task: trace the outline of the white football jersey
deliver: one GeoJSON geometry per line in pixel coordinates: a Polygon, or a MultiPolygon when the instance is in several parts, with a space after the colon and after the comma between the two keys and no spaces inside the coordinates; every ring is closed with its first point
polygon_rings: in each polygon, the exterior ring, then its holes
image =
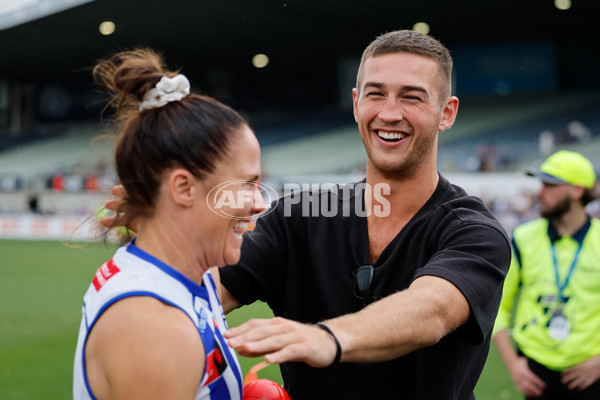
{"type": "Polygon", "coordinates": [[[241,400],[243,383],[242,373],[235,351],[228,346],[221,332],[228,329],[223,309],[217,294],[216,287],[211,273],[207,271],[203,277],[203,284],[199,285],[171,267],[137,247],[132,241],[127,245],[118,249],[113,258],[99,268],[90,286],[84,296],[82,315],[74,363],[73,394],[75,400],[96,399],[90,388],[86,372],[85,351],[86,342],[90,331],[104,310],[118,300],[132,296],[150,296],[179,309],[186,313],[196,326],[206,349],[205,370],[196,394],[195,399],[230,399],[241,400]]]}

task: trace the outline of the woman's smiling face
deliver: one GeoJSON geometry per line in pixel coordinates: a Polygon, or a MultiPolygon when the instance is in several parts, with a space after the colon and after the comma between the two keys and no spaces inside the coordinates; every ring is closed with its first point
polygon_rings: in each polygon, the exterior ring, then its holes
{"type": "Polygon", "coordinates": [[[244,124],[241,132],[232,140],[226,156],[216,163],[214,171],[202,183],[206,193],[206,201],[198,222],[202,231],[206,233],[204,240],[210,242],[201,244],[205,251],[205,255],[212,266],[221,266],[235,264],[239,261],[243,233],[247,228],[252,216],[260,213],[265,209],[265,205],[260,194],[258,182],[261,174],[260,153],[260,147],[258,141],[250,128],[244,124]],[[213,196],[211,191],[220,184],[227,189],[220,192],[218,196],[213,196]]]}

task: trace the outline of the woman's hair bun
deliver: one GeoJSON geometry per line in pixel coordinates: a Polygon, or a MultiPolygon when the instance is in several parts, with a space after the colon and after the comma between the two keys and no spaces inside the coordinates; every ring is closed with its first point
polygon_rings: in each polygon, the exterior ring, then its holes
{"type": "Polygon", "coordinates": [[[152,89],[163,76],[174,76],[177,72],[167,72],[162,55],[151,49],[141,48],[133,50],[121,52],[107,59],[99,61],[94,68],[92,73],[96,83],[108,91],[111,95],[111,99],[108,104],[116,108],[118,115],[134,110],[138,110],[140,104],[143,100],[146,93],[152,89]]]}

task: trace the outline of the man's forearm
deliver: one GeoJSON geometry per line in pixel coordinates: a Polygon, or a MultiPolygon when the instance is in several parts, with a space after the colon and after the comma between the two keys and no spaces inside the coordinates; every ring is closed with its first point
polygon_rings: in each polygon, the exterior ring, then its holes
{"type": "Polygon", "coordinates": [[[408,289],[389,296],[374,303],[359,312],[325,321],[339,339],[342,349],[342,362],[369,362],[390,360],[401,356],[420,348],[432,345],[467,321],[470,311],[468,303],[461,292],[451,283],[441,278],[428,276],[417,279],[408,289]]]}
{"type": "Polygon", "coordinates": [[[493,339],[502,360],[507,367],[508,368],[511,364],[517,360],[519,356],[517,354],[514,349],[507,331],[509,330],[505,329],[499,331],[494,335],[493,339]]]}

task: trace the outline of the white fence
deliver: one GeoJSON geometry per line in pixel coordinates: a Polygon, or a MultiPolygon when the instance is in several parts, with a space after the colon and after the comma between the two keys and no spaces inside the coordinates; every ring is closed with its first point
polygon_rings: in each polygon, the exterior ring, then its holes
{"type": "Polygon", "coordinates": [[[45,216],[30,214],[26,214],[4,215],[0,214],[0,239],[30,239],[49,240],[80,241],[101,240],[101,234],[100,227],[92,216],[87,217],[77,216],[45,216]]]}

